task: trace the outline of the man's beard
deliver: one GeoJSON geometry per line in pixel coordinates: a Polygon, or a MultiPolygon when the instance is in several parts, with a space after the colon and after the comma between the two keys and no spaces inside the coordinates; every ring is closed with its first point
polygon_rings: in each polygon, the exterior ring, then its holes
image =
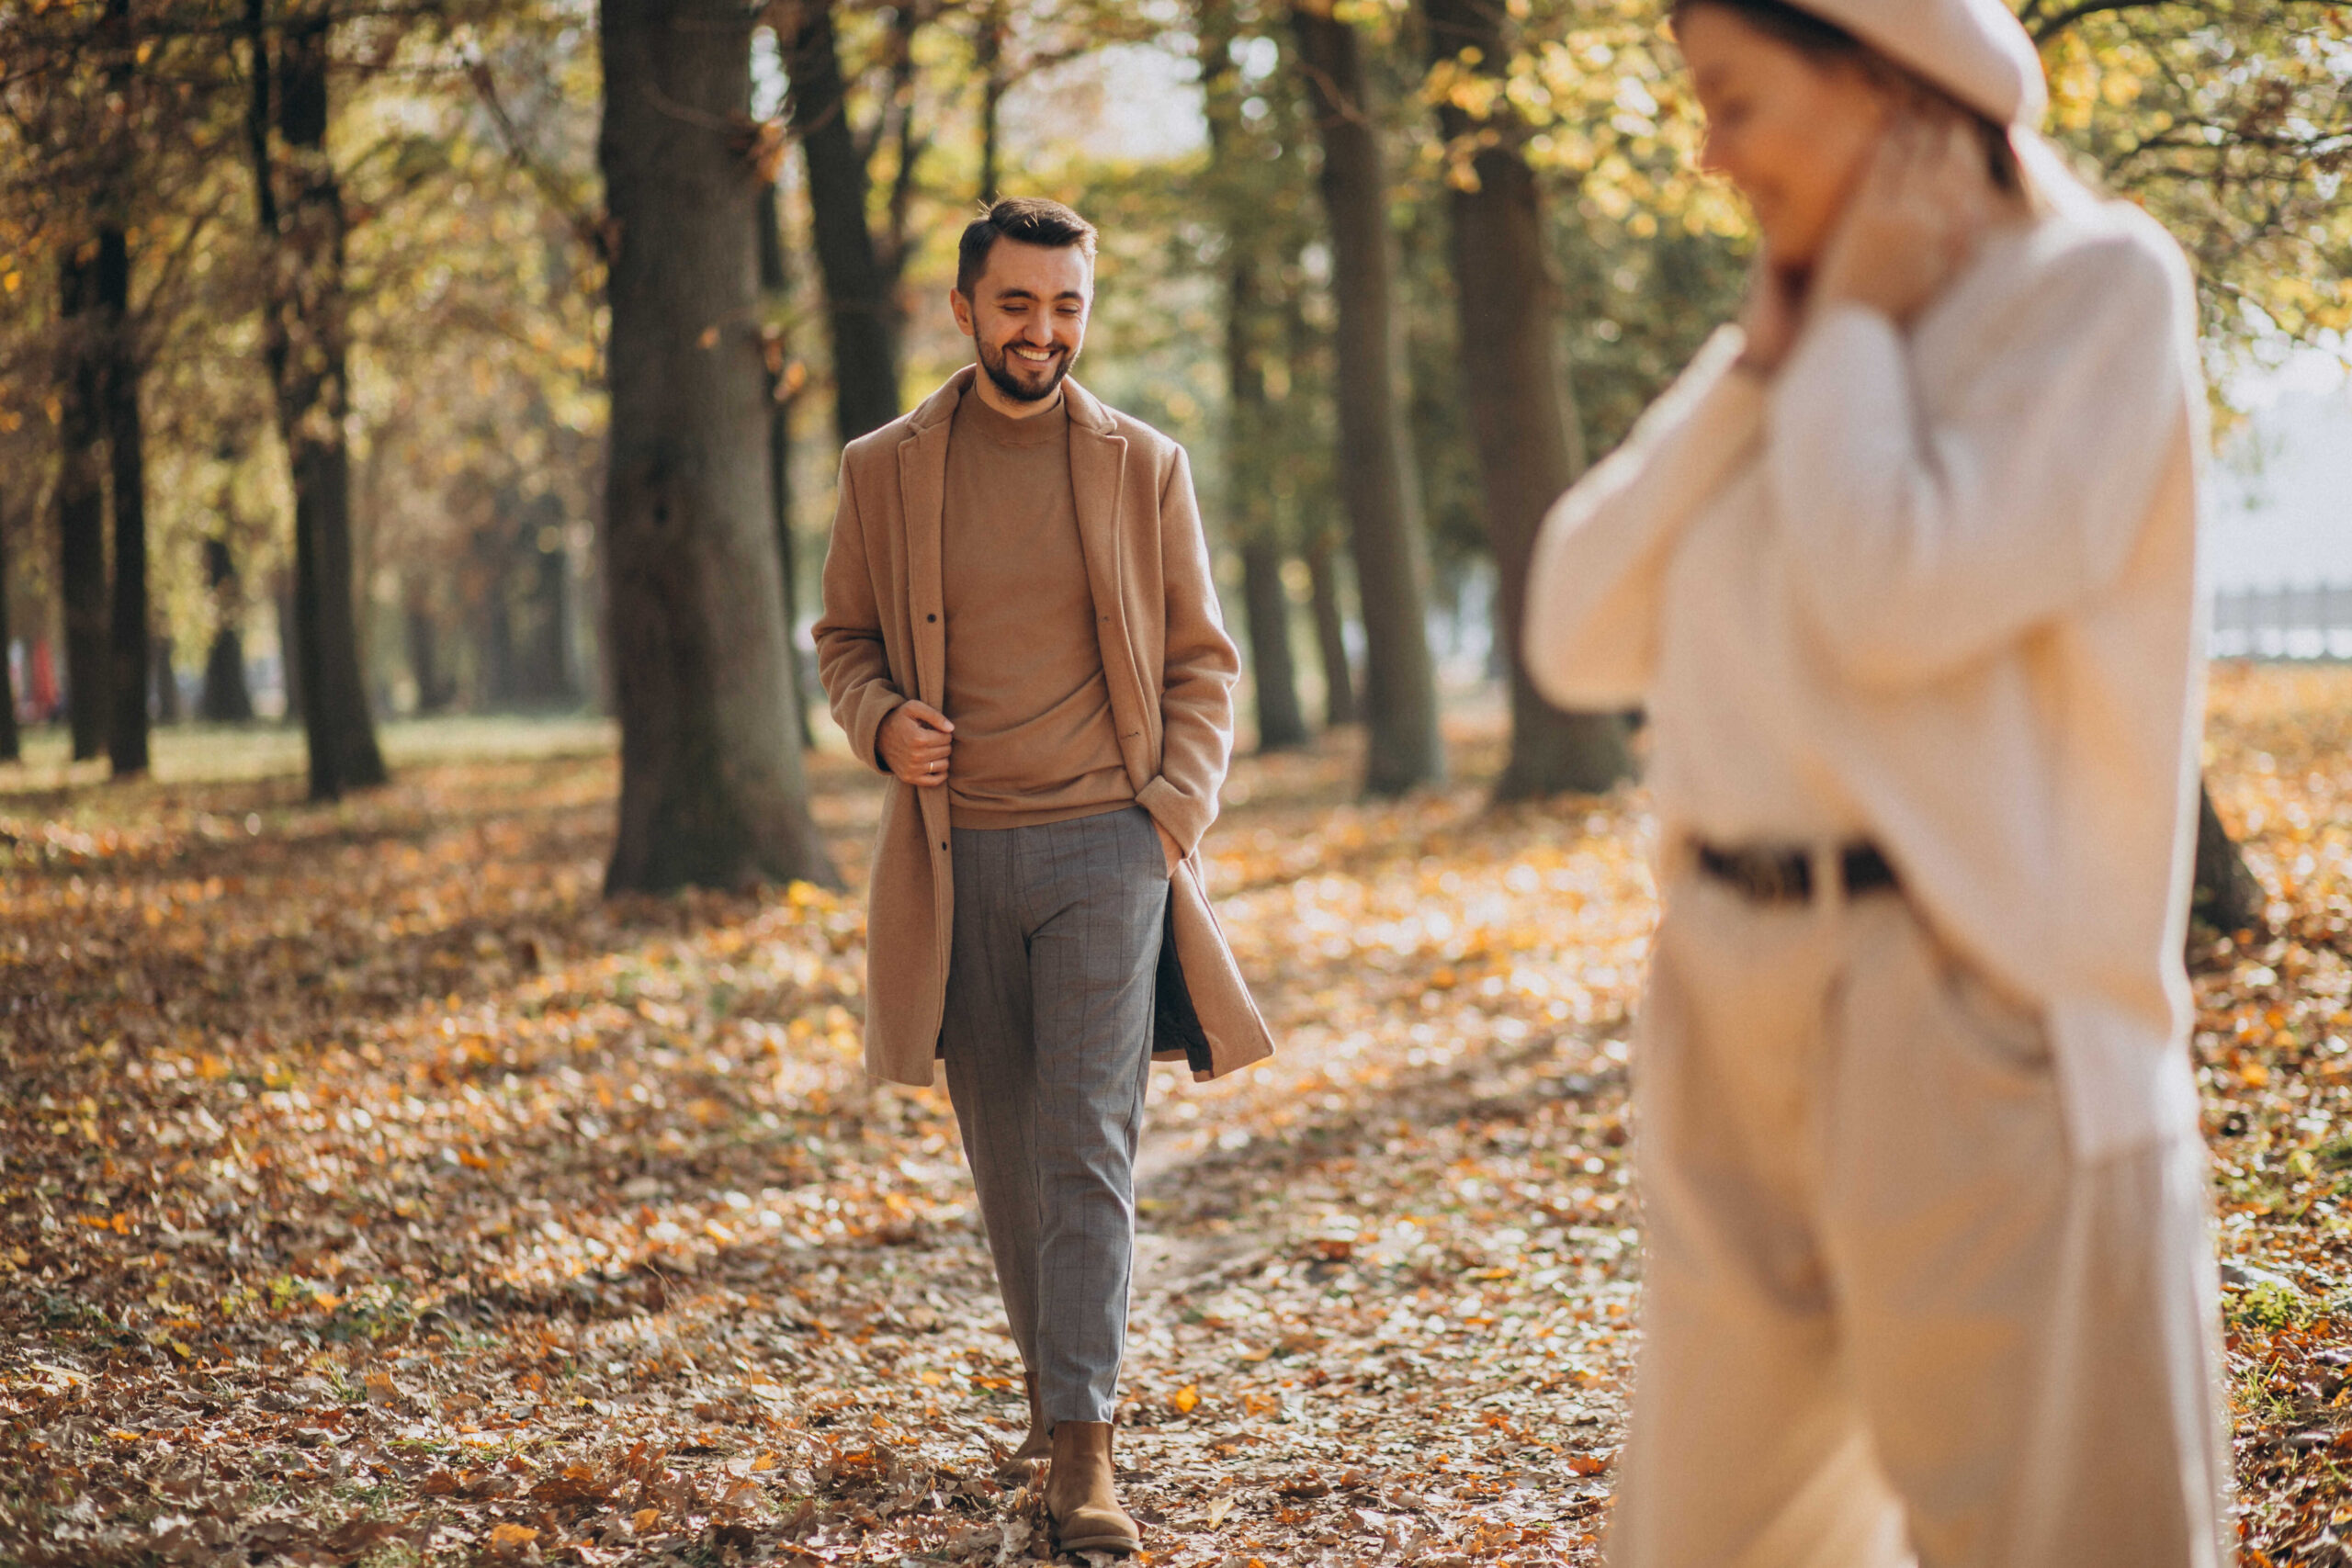
{"type": "Polygon", "coordinates": [[[1073,355],[1057,345],[1053,369],[1041,388],[1033,388],[1017,378],[1010,361],[1010,344],[1001,345],[992,351],[983,344],[978,354],[980,366],[996,388],[1007,397],[1018,402],[1042,402],[1054,396],[1068,373],[1073,355]]]}

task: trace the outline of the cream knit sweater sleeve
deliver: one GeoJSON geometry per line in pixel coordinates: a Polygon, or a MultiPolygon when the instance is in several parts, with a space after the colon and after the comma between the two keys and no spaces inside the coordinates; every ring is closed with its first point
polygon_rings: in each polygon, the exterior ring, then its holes
{"type": "Polygon", "coordinates": [[[1660,603],[1665,571],[1684,519],[1711,494],[1732,464],[1752,447],[1762,403],[1762,383],[1736,365],[1745,342],[1737,328],[1725,327],[1714,334],[1673,387],[1645,412],[1624,442],[1557,502],[1544,523],[1531,561],[1521,645],[1531,677],[1546,699],[1566,708],[1595,710],[1633,705],[1645,698],[1657,663],[1660,603]]]}
{"type": "Polygon", "coordinates": [[[1853,306],[1834,307],[1809,326],[1773,388],[1766,418],[1768,480],[1801,610],[1839,673],[1859,687],[1890,691],[1932,682],[1984,660],[2098,593],[2128,558],[2194,383],[2194,367],[2180,365],[2181,313],[2194,309],[2180,254],[2120,220],[2072,235],[2063,250],[2033,261],[2034,284],[1972,351],[1984,365],[1949,408],[1923,408],[1906,340],[1884,316],[1853,306]]]}

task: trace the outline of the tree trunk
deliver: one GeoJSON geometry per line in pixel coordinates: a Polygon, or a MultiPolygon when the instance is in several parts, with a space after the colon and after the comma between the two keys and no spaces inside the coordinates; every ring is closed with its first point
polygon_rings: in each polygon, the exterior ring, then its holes
{"type": "MultiPolygon", "coordinates": [[[[242,606],[230,545],[224,536],[206,539],[203,547],[207,581],[215,613],[216,630],[207,657],[198,712],[202,720],[219,723],[250,722],[254,713],[245,674],[240,620],[242,606]]],[[[224,493],[222,510],[225,517],[231,506],[224,493]]]]}
{"type": "Polygon", "coordinates": [[[1002,0],[986,0],[975,7],[975,67],[980,79],[979,163],[977,200],[984,208],[1000,197],[1001,147],[1001,105],[1010,84],[1003,57],[1010,25],[1002,0]]]}
{"type": "Polygon", "coordinates": [[[1394,795],[1444,777],[1433,660],[1427,636],[1425,547],[1396,389],[1387,186],[1357,36],[1351,26],[1331,15],[1329,0],[1295,0],[1292,14],[1324,157],[1319,183],[1332,239],[1332,288],[1338,318],[1335,339],[1341,495],[1350,525],[1367,649],[1366,715],[1369,728],[1364,789],[1369,795],[1394,795]]]}
{"type": "Polygon", "coordinates": [[[775,33],[787,77],[786,115],[806,160],[814,244],[825,289],[839,438],[844,444],[896,418],[899,412],[898,317],[893,279],[882,261],[866,218],[870,186],[867,157],[850,124],[834,31],[833,0],[787,0],[776,9],[775,33]]]}
{"type": "Polygon", "coordinates": [[[1280,750],[1303,745],[1309,737],[1298,696],[1289,628],[1289,607],[1282,579],[1284,551],[1272,469],[1276,448],[1262,343],[1266,311],[1261,285],[1262,209],[1252,189],[1219,174],[1236,168],[1235,138],[1239,128],[1237,70],[1232,58],[1233,14],[1216,0],[1196,6],[1197,54],[1211,148],[1209,191],[1227,239],[1226,363],[1227,400],[1224,455],[1227,531],[1241,556],[1245,615],[1260,751],[1280,750]]]}
{"type": "Polygon", "coordinates": [[[104,434],[103,344],[97,324],[97,269],[95,255],[80,258],[69,250],[62,267],[60,367],[57,382],[61,464],[55,493],[64,632],[64,660],[72,757],[77,761],[98,756],[109,726],[109,613],[106,563],[104,472],[100,448],[104,434]]]}
{"type": "Polygon", "coordinates": [[[386,781],[363,680],[354,595],[349,456],[346,443],[348,328],[344,280],[345,219],[338,181],[327,152],[330,14],[311,9],[287,23],[280,39],[276,72],[270,72],[264,0],[247,0],[247,30],[254,48],[254,152],[264,228],[275,249],[264,334],[281,434],[288,449],[295,509],[294,660],[309,756],[311,797],[323,800],[386,781]],[[267,136],[272,120],[287,149],[283,206],[267,136]]]}
{"type": "Polygon", "coordinates": [[[274,601],[279,652],[280,678],[284,700],[283,723],[300,725],[305,704],[304,673],[297,648],[297,615],[292,579],[281,571],[274,601]]]}
{"type": "Polygon", "coordinates": [[[416,688],[416,713],[421,716],[437,713],[448,706],[455,695],[455,683],[443,669],[439,654],[438,625],[428,606],[413,599],[403,611],[404,636],[411,675],[416,688]]]}
{"type": "Polygon", "coordinates": [[[1457,64],[1492,85],[1494,112],[1478,119],[1451,97],[1438,104],[1439,130],[1454,148],[1477,144],[1466,170],[1448,184],[1451,254],[1459,322],[1462,385],[1478,462],[1487,531],[1498,570],[1498,637],[1508,659],[1512,719],[1510,756],[1494,792],[1500,800],[1607,789],[1633,772],[1624,721],[1618,714],[1569,714],[1554,707],[1537,693],[1526,670],[1521,647],[1530,558],[1544,514],[1581,468],[1551,330],[1557,296],[1546,262],[1538,188],[1520,146],[1525,131],[1500,90],[1510,60],[1498,0],[1420,0],[1433,65],[1457,64]]]}
{"type": "Polygon", "coordinates": [[[2209,789],[2200,779],[2198,825],[2195,846],[2191,914],[2196,919],[2223,933],[2262,930],[2266,925],[2266,892],[2246,865],[2240,850],[2219,818],[2209,789]]]}
{"type": "Polygon", "coordinates": [[[609,891],[794,879],[835,882],[823,843],[808,813],[801,752],[791,731],[783,598],[765,465],[768,400],[756,329],[756,177],[725,129],[749,113],[751,13],[728,0],[601,0],[600,48],[606,85],[598,152],[616,241],[609,274],[611,407],[605,519],[612,637],[622,734],[619,829],[605,884],[609,891]]]}
{"type": "Polygon", "coordinates": [[[159,633],[150,638],[153,694],[153,722],[158,725],[175,725],[181,721],[180,694],[176,676],[174,642],[168,635],[159,633]]]}
{"type": "Polygon", "coordinates": [[[1239,547],[1243,577],[1246,626],[1250,644],[1253,689],[1255,693],[1259,750],[1274,751],[1297,748],[1308,741],[1309,734],[1297,691],[1295,664],[1290,640],[1290,604],[1283,580],[1283,555],[1278,540],[1261,534],[1244,539],[1239,547]]]}
{"type": "Polygon", "coordinates": [[[6,506],[0,503],[0,762],[15,762],[21,760],[21,740],[17,719],[17,695],[9,655],[13,640],[10,628],[6,506]]]}
{"type": "Polygon", "coordinates": [[[1269,412],[1263,367],[1257,349],[1258,285],[1255,263],[1244,254],[1238,254],[1228,276],[1227,352],[1228,412],[1226,447],[1229,530],[1238,539],[1260,750],[1270,751],[1296,748],[1307,741],[1308,734],[1298,695],[1289,628],[1289,604],[1282,579],[1283,556],[1264,457],[1269,412]]]}
{"type": "Polygon", "coordinates": [[[1336,728],[1362,722],[1345,632],[1345,621],[1338,583],[1339,559],[1336,542],[1329,529],[1317,530],[1306,551],[1318,655],[1325,682],[1325,727],[1336,728]]]}
{"type": "Polygon", "coordinates": [[[109,452],[113,539],[113,583],[110,638],[108,750],[113,776],[139,776],[149,768],[149,700],[153,666],[150,635],[143,450],[140,401],[141,367],[130,313],[130,260],[127,230],[134,179],[135,47],[129,0],[106,0],[101,28],[111,124],[106,138],[105,166],[98,188],[96,288],[104,335],[103,399],[109,452]]]}
{"type": "Polygon", "coordinates": [[[241,633],[233,624],[222,624],[216,632],[207,656],[199,709],[200,716],[209,723],[243,723],[253,719],[251,694],[245,679],[241,633]]]}
{"type": "Polygon", "coordinates": [[[207,657],[199,712],[204,721],[215,723],[248,723],[254,716],[251,695],[244,675],[244,659],[240,629],[233,625],[223,624],[216,632],[207,657]]]}
{"type": "Polygon", "coordinates": [[[140,404],[141,368],[129,315],[130,257],[125,230],[111,220],[99,229],[96,288],[106,333],[105,412],[109,453],[113,522],[113,575],[108,750],[114,777],[138,776],[149,771],[149,693],[152,666],[142,432],[140,404]]]}
{"type": "Polygon", "coordinates": [[[770,507],[780,567],[790,697],[796,731],[804,750],[814,746],[805,675],[796,626],[800,598],[793,514],[791,416],[798,390],[786,331],[792,279],[785,250],[781,208],[775,184],[768,181],[761,188],[757,219],[760,288],[769,308],[769,325],[763,344],[766,371],[770,507]]]}

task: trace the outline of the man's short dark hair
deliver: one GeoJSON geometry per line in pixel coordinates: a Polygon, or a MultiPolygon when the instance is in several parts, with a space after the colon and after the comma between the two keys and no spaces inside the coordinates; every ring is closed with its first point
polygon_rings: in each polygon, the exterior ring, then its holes
{"type": "Polygon", "coordinates": [[[1079,247],[1091,265],[1097,252],[1097,230],[1071,209],[1060,203],[1039,197],[1011,197],[995,200],[964,230],[959,244],[956,289],[967,299],[971,299],[997,241],[1001,238],[1046,248],[1079,247]]]}

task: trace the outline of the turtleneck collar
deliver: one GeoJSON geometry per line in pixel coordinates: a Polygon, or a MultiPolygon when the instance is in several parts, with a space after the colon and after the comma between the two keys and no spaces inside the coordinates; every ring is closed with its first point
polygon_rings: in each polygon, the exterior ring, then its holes
{"type": "Polygon", "coordinates": [[[1067,439],[1069,420],[1068,397],[1057,390],[1052,408],[1021,420],[1009,417],[988,403],[978,389],[977,381],[965,389],[954,420],[964,432],[979,434],[998,444],[1009,446],[1036,446],[1067,439]]]}

